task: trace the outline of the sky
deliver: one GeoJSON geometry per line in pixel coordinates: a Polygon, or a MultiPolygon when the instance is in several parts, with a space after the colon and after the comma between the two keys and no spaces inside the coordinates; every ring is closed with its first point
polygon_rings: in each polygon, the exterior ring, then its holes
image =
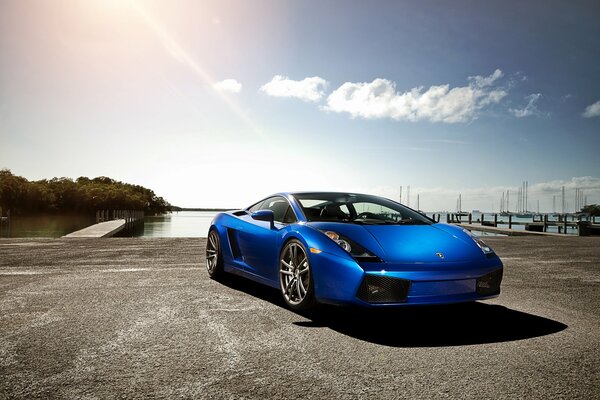
{"type": "Polygon", "coordinates": [[[0,0],[0,167],[32,180],[56,177],[104,176],[149,187],[173,204],[185,207],[244,207],[272,193],[284,191],[349,191],[382,195],[397,200],[402,185],[403,202],[426,211],[454,210],[460,193],[463,210],[499,211],[501,194],[509,189],[513,200],[522,181],[529,181],[529,210],[552,211],[553,199],[565,185],[568,207],[575,206],[575,188],[581,188],[589,203],[600,203],[600,3],[592,1],[371,1],[208,1],[62,0],[46,1],[0,0]]]}

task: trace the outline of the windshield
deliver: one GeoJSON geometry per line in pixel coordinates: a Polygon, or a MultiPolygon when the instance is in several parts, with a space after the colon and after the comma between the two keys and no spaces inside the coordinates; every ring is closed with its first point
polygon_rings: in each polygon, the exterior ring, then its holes
{"type": "Polygon", "coordinates": [[[324,221],[363,224],[392,224],[396,225],[403,224],[433,224],[432,220],[425,216],[400,204],[387,199],[375,196],[355,194],[337,193],[299,193],[293,195],[300,204],[308,221],[324,221]]]}

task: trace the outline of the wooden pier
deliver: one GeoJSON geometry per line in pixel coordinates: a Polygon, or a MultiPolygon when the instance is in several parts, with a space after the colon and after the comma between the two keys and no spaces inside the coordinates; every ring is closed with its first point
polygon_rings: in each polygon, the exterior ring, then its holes
{"type": "MultiPolygon", "coordinates": [[[[556,235],[563,236],[567,233],[569,229],[576,230],[578,236],[600,235],[600,223],[596,222],[596,217],[586,217],[564,214],[566,215],[558,215],[557,220],[549,220],[548,214],[543,214],[533,215],[532,221],[514,221],[512,214],[502,216],[498,214],[489,214],[481,213],[480,218],[474,222],[470,212],[465,220],[459,215],[450,213],[446,215],[446,223],[456,224],[467,229],[513,236],[533,235],[546,236],[552,236],[556,235]],[[556,227],[558,232],[548,232],[548,227],[556,227]],[[524,226],[524,229],[513,229],[514,226],[524,226]],[[498,225],[508,225],[503,227],[498,225]]],[[[440,220],[439,213],[436,221],[440,220]]]]}
{"type": "Polygon", "coordinates": [[[118,210],[103,210],[96,212],[96,224],[90,226],[80,230],[76,231],[64,236],[66,238],[102,238],[111,237],[125,230],[131,231],[140,224],[143,224],[144,216],[144,211],[118,210]]]}

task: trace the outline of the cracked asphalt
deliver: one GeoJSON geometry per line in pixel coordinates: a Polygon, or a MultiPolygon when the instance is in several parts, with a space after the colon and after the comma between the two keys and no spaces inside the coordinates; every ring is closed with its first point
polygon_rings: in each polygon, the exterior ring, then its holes
{"type": "Polygon", "coordinates": [[[133,238],[91,239],[0,239],[0,398],[104,398],[202,398],[219,399],[306,398],[331,399],[380,398],[472,398],[476,399],[537,398],[597,399],[600,392],[600,237],[485,237],[504,261],[505,271],[501,297],[467,306],[425,307],[376,312],[329,307],[311,315],[301,315],[286,309],[277,291],[235,277],[217,283],[206,276],[204,254],[205,239],[155,239],[133,238]]]}

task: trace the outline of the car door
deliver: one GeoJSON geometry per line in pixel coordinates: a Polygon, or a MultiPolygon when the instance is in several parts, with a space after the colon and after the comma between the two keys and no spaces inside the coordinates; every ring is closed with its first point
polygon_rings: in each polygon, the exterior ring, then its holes
{"type": "Polygon", "coordinates": [[[278,260],[282,233],[280,229],[284,229],[290,222],[295,222],[296,218],[289,204],[288,200],[280,196],[275,196],[265,200],[260,207],[261,210],[269,210],[273,211],[275,218],[274,228],[271,229],[270,222],[254,220],[251,217],[247,219],[249,223],[244,230],[238,233],[238,244],[249,272],[264,278],[272,282],[277,282],[278,260]]]}

